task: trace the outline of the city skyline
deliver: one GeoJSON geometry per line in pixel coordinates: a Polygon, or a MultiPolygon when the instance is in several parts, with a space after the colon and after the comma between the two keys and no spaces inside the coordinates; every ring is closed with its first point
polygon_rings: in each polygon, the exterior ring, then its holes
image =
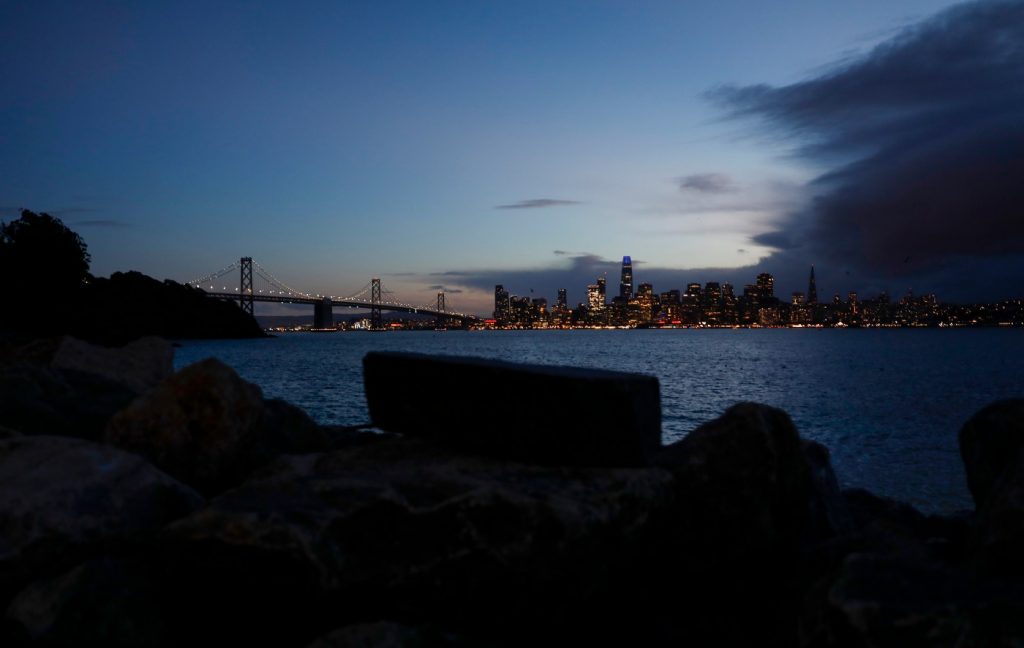
{"type": "Polygon", "coordinates": [[[362,4],[311,2],[304,8],[211,6],[190,3],[130,5],[35,3],[0,8],[0,75],[6,87],[0,104],[0,220],[12,221],[22,207],[60,217],[89,241],[96,275],[132,269],[183,282],[241,255],[255,257],[292,283],[322,294],[349,294],[374,275],[423,302],[442,288],[459,310],[485,313],[497,282],[515,292],[554,295],[557,288],[585,285],[607,271],[612,295],[620,292],[619,249],[633,250],[632,280],[679,286],[699,276],[739,286],[763,271],[789,286],[802,284],[804,268],[814,263],[824,292],[933,292],[955,302],[1019,298],[1024,279],[1024,235],[1018,215],[1024,207],[1024,132],[1017,117],[1024,108],[1024,2],[1001,0],[959,3],[942,0],[849,3],[788,0],[771,6],[733,0],[719,3],[523,3],[486,7],[462,2],[362,4]]]}
{"type": "MultiPolygon", "coordinates": [[[[602,303],[606,305],[611,303],[607,290],[607,277],[611,271],[605,270],[599,275],[593,277],[589,283],[574,287],[580,298],[576,300],[568,299],[572,292],[568,287],[560,287],[555,290],[559,302],[564,298],[570,303],[575,301],[576,305],[587,305],[592,302],[592,290],[596,288],[603,299],[602,303]]],[[[620,278],[618,296],[628,299],[636,295],[632,288],[646,285],[658,287],[656,283],[641,276],[636,280],[632,271],[632,255],[625,255],[620,266],[620,278]],[[628,275],[630,282],[623,281],[628,275]],[[627,294],[627,284],[630,288],[627,294]]],[[[800,286],[785,286],[774,296],[788,298],[796,294],[804,296],[808,303],[818,303],[818,292],[815,266],[812,264],[807,267],[803,290],[788,290],[800,286]]],[[[771,277],[774,285],[774,274],[758,272],[756,276],[747,277],[755,280],[753,285],[749,282],[738,284],[727,281],[712,281],[709,277],[700,278],[692,276],[683,281],[668,282],[670,291],[695,285],[708,285],[727,286],[734,290],[756,285],[757,278],[763,275],[771,277]]],[[[822,291],[831,301],[836,297],[851,294],[861,294],[872,298],[882,295],[893,296],[886,290],[881,290],[876,293],[865,293],[853,287],[822,291]]],[[[549,294],[529,288],[522,296],[547,299],[549,294]]],[[[983,303],[982,298],[950,303],[971,304],[983,303]]],[[[496,284],[512,295],[522,291],[511,290],[506,284],[496,284]]],[[[906,292],[896,297],[906,294],[915,295],[914,288],[908,288],[906,292]]],[[[935,291],[922,291],[918,294],[936,295],[935,291]]],[[[1007,299],[1020,299],[1023,294],[1007,299]]],[[[675,272],[681,276],[687,271],[675,272]]]]}
{"type": "Polygon", "coordinates": [[[794,290],[787,295],[776,291],[775,277],[763,271],[739,289],[728,282],[689,282],[682,286],[659,290],[650,282],[640,281],[633,290],[632,257],[627,255],[622,258],[618,293],[609,299],[606,274],[596,277],[593,283],[587,285],[582,299],[572,306],[566,288],[559,288],[557,300],[552,305],[544,295],[515,295],[500,284],[494,286],[493,312],[483,324],[500,328],[648,327],[785,326],[956,326],[989,325],[1020,326],[1024,320],[1024,299],[1005,300],[1000,304],[986,304],[980,301],[962,305],[942,303],[933,292],[915,295],[912,290],[903,295],[891,296],[884,291],[876,295],[860,295],[855,289],[819,302],[815,267],[810,265],[805,290],[794,290]]]}

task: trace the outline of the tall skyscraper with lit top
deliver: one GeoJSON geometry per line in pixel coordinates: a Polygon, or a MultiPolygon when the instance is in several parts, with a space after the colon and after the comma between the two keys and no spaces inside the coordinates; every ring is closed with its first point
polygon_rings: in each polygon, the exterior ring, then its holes
{"type": "Polygon", "coordinates": [[[631,256],[624,256],[622,262],[619,296],[627,302],[633,297],[633,280],[631,256]]]}

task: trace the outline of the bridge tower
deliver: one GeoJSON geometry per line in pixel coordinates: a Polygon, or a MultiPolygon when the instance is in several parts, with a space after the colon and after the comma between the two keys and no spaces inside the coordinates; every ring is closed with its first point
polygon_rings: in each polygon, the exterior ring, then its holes
{"type": "Polygon", "coordinates": [[[240,260],[240,277],[239,304],[242,310],[252,316],[254,315],[254,297],[253,282],[252,257],[242,257],[240,260]]]}
{"type": "Polygon", "coordinates": [[[332,301],[329,297],[325,297],[314,304],[314,319],[313,328],[317,330],[325,330],[334,328],[333,307],[332,301]]]}
{"type": "Polygon", "coordinates": [[[439,329],[446,327],[446,319],[443,314],[446,312],[445,296],[445,292],[437,292],[437,305],[436,310],[440,313],[437,317],[435,326],[439,329]]]}
{"type": "Polygon", "coordinates": [[[383,328],[381,314],[380,301],[381,303],[381,286],[379,278],[374,277],[371,281],[371,329],[375,330],[379,330],[383,328]]]}

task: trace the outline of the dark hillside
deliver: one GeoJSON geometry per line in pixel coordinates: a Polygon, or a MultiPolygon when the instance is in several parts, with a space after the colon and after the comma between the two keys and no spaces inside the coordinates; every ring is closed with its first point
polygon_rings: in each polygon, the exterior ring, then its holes
{"type": "Polygon", "coordinates": [[[105,344],[121,344],[139,337],[153,335],[168,338],[234,338],[261,337],[263,333],[255,319],[242,311],[235,303],[209,298],[201,290],[169,280],[159,281],[140,272],[115,273],[109,278],[93,279],[84,287],[79,305],[67,331],[77,337],[105,344]]]}
{"type": "Polygon", "coordinates": [[[254,317],[243,312],[236,304],[208,298],[200,290],[168,280],[162,282],[137,272],[115,273],[109,278],[95,278],[89,272],[90,257],[84,240],[55,217],[23,210],[18,220],[0,224],[0,276],[11,278],[5,289],[5,306],[0,312],[0,340],[23,341],[35,338],[70,334],[99,344],[120,345],[144,336],[159,336],[169,338],[243,338],[264,336],[254,317]]]}

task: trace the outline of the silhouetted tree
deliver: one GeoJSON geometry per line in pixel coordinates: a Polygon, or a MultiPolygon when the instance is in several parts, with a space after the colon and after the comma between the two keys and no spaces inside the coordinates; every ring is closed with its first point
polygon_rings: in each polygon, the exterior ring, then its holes
{"type": "Polygon", "coordinates": [[[0,262],[5,270],[13,270],[23,279],[35,285],[43,291],[74,290],[87,280],[90,260],[86,245],[80,236],[63,224],[60,220],[45,213],[37,214],[28,210],[23,210],[20,219],[9,223],[0,224],[0,262]]]}
{"type": "Polygon", "coordinates": [[[59,328],[59,324],[55,321],[69,304],[76,301],[82,288],[89,278],[89,256],[86,245],[80,236],[64,225],[60,220],[45,213],[37,214],[28,210],[22,210],[20,219],[7,223],[0,223],[0,276],[4,279],[6,304],[0,323],[15,328],[32,328],[43,332],[59,328]]]}

